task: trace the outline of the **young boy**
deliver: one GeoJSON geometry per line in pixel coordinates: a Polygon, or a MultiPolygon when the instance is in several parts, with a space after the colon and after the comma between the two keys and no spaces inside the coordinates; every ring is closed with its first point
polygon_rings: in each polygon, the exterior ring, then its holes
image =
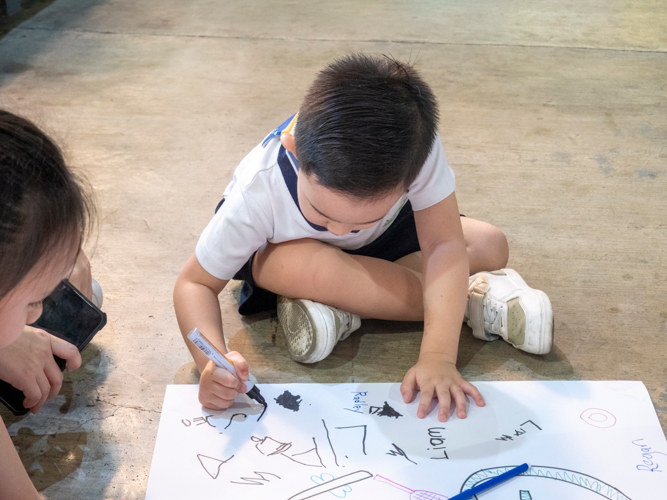
{"type": "MultiPolygon", "coordinates": [[[[414,399],[416,390],[421,391],[417,416],[426,417],[433,396],[440,400],[439,421],[446,421],[453,399],[460,419],[466,416],[466,394],[480,406],[485,404],[477,389],[460,376],[455,366],[461,325],[465,317],[477,338],[490,341],[500,337],[528,353],[543,354],[551,349],[553,320],[550,302],[543,292],[529,288],[516,272],[505,268],[509,252],[504,234],[491,225],[458,215],[454,175],[446,161],[437,129],[438,111],[434,95],[412,67],[388,57],[374,57],[356,54],[334,61],[317,76],[297,114],[278,127],[239,164],[217,210],[177,280],[174,292],[175,311],[184,336],[196,326],[222,351],[226,353],[218,296],[231,278],[244,280],[239,311],[243,315],[276,308],[291,356],[299,362],[313,363],[325,358],[338,342],[360,327],[361,317],[405,321],[424,321],[424,333],[418,361],[407,373],[400,388],[406,404],[414,399]]],[[[213,410],[228,408],[245,386],[223,369],[217,368],[198,349],[185,340],[201,373],[199,402],[213,410]]],[[[231,352],[240,380],[248,380],[248,366],[240,354],[231,352]]]]}

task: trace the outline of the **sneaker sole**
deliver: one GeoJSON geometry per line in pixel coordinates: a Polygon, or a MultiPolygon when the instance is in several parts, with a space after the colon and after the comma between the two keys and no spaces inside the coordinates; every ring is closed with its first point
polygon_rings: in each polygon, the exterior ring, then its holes
{"type": "Polygon", "coordinates": [[[336,329],[335,318],[327,318],[321,308],[311,301],[302,299],[289,299],[279,296],[277,304],[278,319],[282,327],[286,340],[288,352],[295,361],[303,363],[315,363],[327,357],[333,349],[336,343],[335,333],[336,329]],[[328,327],[328,323],[333,323],[332,328],[328,327]]]}
{"type": "Polygon", "coordinates": [[[540,323],[541,327],[538,332],[537,345],[535,349],[528,349],[521,345],[515,345],[517,348],[533,354],[541,355],[550,352],[553,341],[553,333],[554,329],[553,322],[553,313],[552,306],[548,297],[543,291],[534,289],[528,286],[521,276],[515,271],[511,269],[503,269],[503,272],[512,279],[518,288],[528,288],[537,298],[539,303],[540,315],[540,323]]]}

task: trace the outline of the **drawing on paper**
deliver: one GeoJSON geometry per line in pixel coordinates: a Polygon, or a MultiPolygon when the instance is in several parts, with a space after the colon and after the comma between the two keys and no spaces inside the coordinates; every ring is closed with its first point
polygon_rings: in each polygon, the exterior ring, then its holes
{"type": "Polygon", "coordinates": [[[412,500],[446,500],[450,497],[436,493],[428,491],[422,490],[413,490],[407,487],[397,483],[382,476],[376,475],[374,479],[390,485],[396,488],[406,492],[410,494],[409,499],[412,500]]]}
{"type": "MultiPolygon", "coordinates": [[[[600,480],[585,474],[571,470],[553,467],[531,465],[529,469],[518,477],[533,477],[560,481],[574,485],[591,491],[610,500],[631,500],[626,495],[614,487],[600,480]]],[[[473,488],[478,484],[490,478],[498,476],[516,467],[516,465],[485,469],[473,473],[464,483],[461,487],[461,492],[473,488]]]]}
{"type": "MultiPolygon", "coordinates": [[[[364,455],[367,455],[366,450],[367,425],[355,425],[357,426],[335,427],[336,430],[354,429],[358,429],[363,430],[363,434],[361,440],[361,448],[364,455]]],[[[350,458],[348,457],[346,456],[346,458],[350,458]]]]}
{"type": "Polygon", "coordinates": [[[286,443],[280,442],[268,436],[263,438],[252,436],[251,440],[256,443],[255,448],[262,454],[268,456],[280,455],[294,462],[305,466],[314,467],[325,467],[319,454],[317,444],[313,436],[313,447],[305,451],[294,453],[287,453],[292,447],[292,443],[286,443]]]}
{"type": "Polygon", "coordinates": [[[369,406],[369,414],[374,415],[381,417],[383,416],[397,418],[404,416],[398,412],[393,408],[385,401],[383,407],[375,406],[369,406]]]}
{"type": "Polygon", "coordinates": [[[241,417],[242,415],[243,419],[239,418],[239,421],[244,421],[247,417],[247,415],[243,413],[236,413],[231,416],[228,424],[223,428],[226,429],[231,425],[234,420],[234,418],[238,416],[241,417]]]}
{"type": "Polygon", "coordinates": [[[241,477],[239,481],[230,481],[230,483],[235,484],[247,485],[258,486],[263,486],[272,480],[266,476],[272,476],[277,479],[281,479],[278,475],[266,472],[261,472],[255,471],[252,473],[256,476],[252,477],[241,477]]]}
{"type": "Polygon", "coordinates": [[[391,443],[394,449],[389,451],[387,455],[393,456],[397,456],[405,458],[408,461],[416,465],[417,465],[417,463],[409,458],[405,452],[394,443],[391,443]]]}
{"type": "Polygon", "coordinates": [[[590,408],[581,413],[580,417],[583,421],[592,426],[600,428],[608,428],[613,427],[616,423],[616,417],[606,410],[597,408],[590,408]]]}
{"type": "Polygon", "coordinates": [[[145,500],[178,500],[185,498],[216,500],[223,490],[225,498],[269,498],[277,500],[362,500],[370,497],[385,500],[443,500],[512,469],[511,463],[536,463],[526,473],[499,487],[515,500],[560,500],[564,498],[621,500],[658,499],[667,491],[667,475],[661,459],[667,455],[667,443],[646,388],[640,382],[484,382],[476,383],[486,402],[485,408],[470,404],[468,418],[459,420],[454,413],[445,425],[437,420],[437,409],[423,420],[416,417],[418,402],[403,404],[398,384],[281,384],[261,386],[263,396],[277,405],[258,422],[259,406],[241,397],[227,410],[211,414],[199,405],[197,386],[169,386],[164,403],[145,500]]]}
{"type": "Polygon", "coordinates": [[[212,457],[206,456],[198,453],[197,457],[202,467],[212,479],[217,479],[219,475],[222,464],[223,465],[233,458],[232,456],[226,460],[223,460],[212,457]]]}
{"type": "Polygon", "coordinates": [[[301,397],[298,395],[294,395],[286,390],[281,395],[274,399],[278,405],[295,412],[299,411],[301,402],[301,397]]]}
{"type": "Polygon", "coordinates": [[[374,477],[369,471],[356,471],[356,472],[326,481],[298,493],[290,497],[289,500],[305,500],[341,488],[348,487],[349,485],[374,477]]]}

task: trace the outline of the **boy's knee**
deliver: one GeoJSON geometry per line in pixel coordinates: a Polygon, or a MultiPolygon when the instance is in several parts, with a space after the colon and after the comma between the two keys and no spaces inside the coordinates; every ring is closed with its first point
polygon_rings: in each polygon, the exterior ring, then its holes
{"type": "Polygon", "coordinates": [[[509,259],[509,248],[507,239],[503,232],[494,226],[490,226],[485,238],[485,246],[488,250],[487,252],[488,266],[492,271],[506,267],[509,259]]]}
{"type": "Polygon", "coordinates": [[[337,281],[337,279],[345,273],[346,267],[343,263],[338,253],[342,251],[330,245],[325,244],[314,253],[309,263],[310,289],[313,294],[317,294],[320,291],[331,287],[331,284],[337,281]]]}
{"type": "Polygon", "coordinates": [[[330,279],[331,266],[327,264],[327,254],[335,249],[329,245],[310,239],[304,239],[275,244],[268,244],[256,253],[253,261],[252,270],[253,278],[258,285],[273,291],[290,290],[297,288],[303,293],[308,293],[330,279]]]}

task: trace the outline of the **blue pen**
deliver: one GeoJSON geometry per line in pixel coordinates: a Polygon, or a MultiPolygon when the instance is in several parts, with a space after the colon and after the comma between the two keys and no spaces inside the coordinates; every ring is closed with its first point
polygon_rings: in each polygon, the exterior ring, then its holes
{"type": "Polygon", "coordinates": [[[531,467],[526,463],[523,464],[500,475],[486,481],[449,499],[450,500],[465,500],[471,498],[471,497],[489,489],[514,477],[526,471],[531,467]]]}

